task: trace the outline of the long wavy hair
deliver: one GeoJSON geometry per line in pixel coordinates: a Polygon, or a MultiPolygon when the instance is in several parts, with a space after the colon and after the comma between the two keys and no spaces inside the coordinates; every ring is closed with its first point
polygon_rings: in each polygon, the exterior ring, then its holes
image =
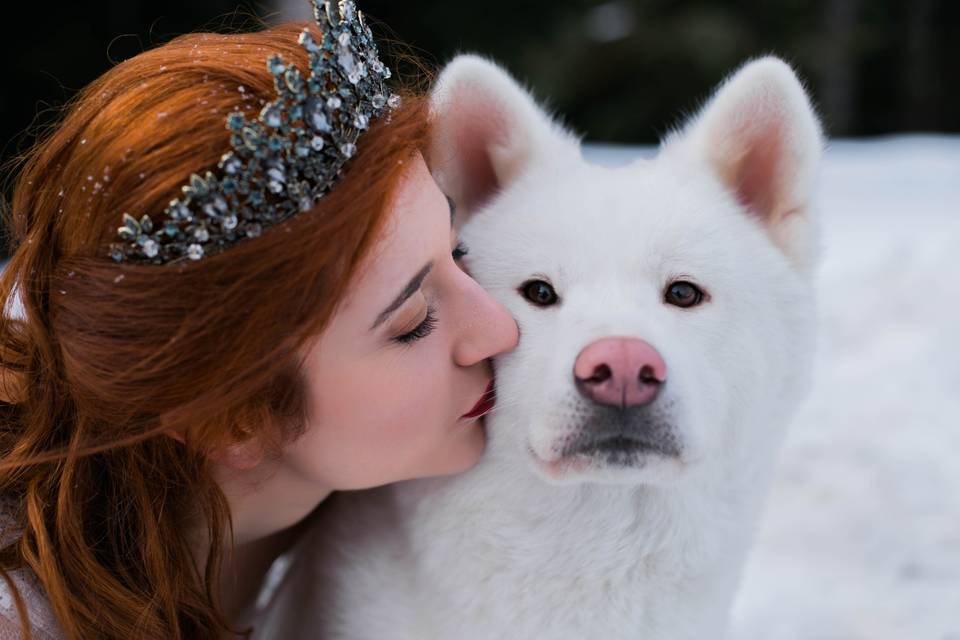
{"type": "MultiPolygon", "coordinates": [[[[313,209],[215,256],[178,266],[120,265],[107,256],[123,213],[160,213],[191,173],[210,169],[229,147],[226,115],[239,108],[253,117],[276,92],[265,59],[276,52],[305,71],[309,61],[296,36],[307,24],[293,23],[250,34],[189,34],[121,63],[84,89],[69,105],[61,122],[32,149],[16,177],[11,205],[4,215],[13,253],[0,278],[0,496],[14,500],[17,535],[0,550],[0,573],[12,588],[9,571],[25,567],[35,572],[67,637],[128,640],[132,638],[213,639],[233,632],[218,603],[220,558],[229,548],[230,516],[226,499],[213,478],[209,454],[226,445],[255,437],[275,445],[296,437],[306,420],[298,353],[324,328],[375,240],[407,162],[425,143],[428,124],[424,98],[410,91],[389,120],[383,119],[360,137],[357,153],[334,189],[313,209]],[[204,567],[194,560],[188,522],[200,522],[211,547],[204,567]],[[183,442],[166,434],[185,434],[183,442]]],[[[15,592],[17,608],[28,633],[23,599],[15,592]]]]}

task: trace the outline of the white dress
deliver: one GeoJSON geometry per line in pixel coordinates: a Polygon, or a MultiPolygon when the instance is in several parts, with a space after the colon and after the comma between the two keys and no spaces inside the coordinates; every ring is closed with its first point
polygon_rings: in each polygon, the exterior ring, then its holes
{"type": "MultiPolygon", "coordinates": [[[[64,636],[40,584],[34,573],[29,568],[22,568],[15,571],[7,572],[16,586],[25,604],[32,632],[32,637],[36,640],[61,640],[64,636]]],[[[6,581],[0,578],[0,640],[19,640],[23,637],[22,624],[13,595],[6,581]]],[[[17,536],[18,532],[12,515],[16,504],[8,498],[0,498],[0,544],[5,545],[17,536]]]]}
{"type": "MultiPolygon", "coordinates": [[[[25,604],[30,622],[34,640],[62,640],[64,635],[54,615],[51,607],[36,576],[30,569],[24,568],[9,572],[25,604]]],[[[289,567],[290,553],[277,559],[266,577],[253,609],[240,622],[239,627],[250,625],[258,628],[254,638],[272,638],[261,629],[261,619],[268,609],[277,587],[289,567]]],[[[13,596],[5,580],[0,577],[0,640],[19,640],[23,637],[21,623],[13,596]]],[[[0,496],[0,544],[5,545],[16,536],[18,532],[12,515],[16,507],[15,501],[0,496]]]]}

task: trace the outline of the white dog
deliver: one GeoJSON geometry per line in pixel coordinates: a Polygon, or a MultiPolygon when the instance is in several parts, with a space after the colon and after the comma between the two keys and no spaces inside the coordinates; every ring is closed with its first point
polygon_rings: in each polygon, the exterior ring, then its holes
{"type": "Polygon", "coordinates": [[[467,265],[474,277],[512,312],[522,330],[519,348],[495,361],[498,407],[487,419],[489,448],[476,469],[457,477],[415,481],[369,492],[339,496],[316,524],[280,590],[264,637],[375,640],[603,639],[664,640],[720,638],[785,426],[808,388],[815,330],[812,278],[818,237],[811,198],[824,138],[807,96],[789,66],[771,57],[748,63],[725,82],[697,116],[665,141],[657,157],[614,169],[585,163],[576,139],[556,125],[502,69],[474,56],[460,56],[443,71],[431,100],[437,129],[429,158],[438,181],[468,219],[460,235],[471,249],[467,265]]]}

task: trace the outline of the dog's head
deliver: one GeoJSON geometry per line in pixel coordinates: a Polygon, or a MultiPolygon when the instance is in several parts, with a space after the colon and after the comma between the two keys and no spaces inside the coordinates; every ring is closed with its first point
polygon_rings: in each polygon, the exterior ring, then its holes
{"type": "Polygon", "coordinates": [[[750,62],[728,79],[697,116],[665,140],[656,158],[613,169],[592,165],[582,159],[578,141],[548,117],[519,85],[498,66],[475,56],[460,56],[445,68],[430,99],[435,129],[428,158],[438,183],[456,203],[462,238],[470,249],[465,263],[471,274],[512,312],[521,330],[520,345],[496,361],[498,405],[489,420],[491,451],[522,452],[541,476],[552,482],[667,482],[695,469],[723,469],[756,456],[772,456],[783,425],[807,388],[813,342],[812,272],[816,259],[816,237],[811,194],[823,144],[820,127],[805,93],[790,67],[773,57],[750,62]]]}

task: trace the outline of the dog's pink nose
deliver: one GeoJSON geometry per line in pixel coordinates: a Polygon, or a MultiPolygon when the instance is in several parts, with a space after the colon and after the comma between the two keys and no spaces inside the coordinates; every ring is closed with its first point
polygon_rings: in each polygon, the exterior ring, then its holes
{"type": "Polygon", "coordinates": [[[588,345],[579,353],[574,366],[575,383],[579,392],[588,399],[601,404],[612,405],[623,408],[648,404],[654,399],[666,377],[666,365],[660,354],[648,343],[638,338],[620,337],[605,337],[588,345]]]}

